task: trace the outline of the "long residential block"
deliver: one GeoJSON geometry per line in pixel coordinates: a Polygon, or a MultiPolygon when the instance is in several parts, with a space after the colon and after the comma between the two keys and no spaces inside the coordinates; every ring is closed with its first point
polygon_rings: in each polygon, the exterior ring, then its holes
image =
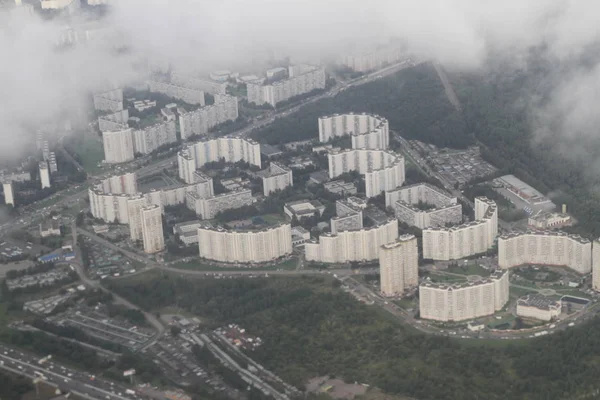
{"type": "Polygon", "coordinates": [[[215,95],[215,103],[191,112],[184,113],[179,116],[179,120],[181,132],[181,138],[185,140],[187,138],[194,135],[206,135],[211,129],[220,124],[230,121],[235,121],[238,117],[238,98],[227,95],[215,95]]]}
{"type": "Polygon", "coordinates": [[[357,149],[363,148],[370,149],[387,149],[389,145],[389,125],[388,120],[377,115],[364,113],[360,114],[348,113],[350,114],[335,114],[331,116],[326,116],[320,117],[318,121],[319,129],[319,140],[322,142],[327,142],[334,138],[343,136],[350,135],[352,140],[352,148],[357,149]]]}

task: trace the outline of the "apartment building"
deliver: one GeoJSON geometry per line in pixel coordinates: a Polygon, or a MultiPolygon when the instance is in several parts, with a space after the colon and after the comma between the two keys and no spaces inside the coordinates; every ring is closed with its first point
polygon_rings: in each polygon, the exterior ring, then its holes
{"type": "Polygon", "coordinates": [[[40,0],[42,10],[64,10],[70,13],[74,12],[81,7],[81,0],[40,0]]]}
{"type": "Polygon", "coordinates": [[[388,148],[389,144],[389,123],[386,119],[377,115],[364,113],[360,114],[348,113],[350,114],[335,114],[331,116],[326,116],[320,117],[318,121],[319,129],[319,138],[320,142],[328,142],[334,138],[349,135],[351,136],[353,149],[377,149],[384,150],[388,148]]]}
{"type": "Polygon", "coordinates": [[[213,105],[206,106],[194,111],[180,114],[179,118],[181,133],[181,138],[184,140],[194,135],[206,135],[212,128],[229,121],[234,121],[239,117],[238,108],[238,98],[231,96],[222,94],[220,95],[215,95],[215,101],[213,105]]]}
{"type": "Polygon", "coordinates": [[[355,230],[359,230],[363,228],[363,211],[366,207],[366,203],[361,199],[354,197],[350,197],[347,199],[336,201],[336,217],[331,218],[330,224],[331,228],[331,233],[335,234],[341,231],[355,230]]]}
{"type": "Polygon", "coordinates": [[[349,182],[347,183],[342,180],[338,180],[336,181],[332,181],[324,183],[324,189],[328,192],[338,195],[342,196],[355,195],[357,194],[357,189],[353,182],[349,182]]]}
{"type": "Polygon", "coordinates": [[[420,318],[445,322],[451,322],[462,321],[491,315],[500,310],[505,306],[509,298],[509,275],[507,270],[497,270],[488,277],[476,282],[472,282],[452,284],[423,282],[419,287],[420,318]]]}
{"type": "Polygon", "coordinates": [[[201,197],[197,192],[187,192],[186,204],[189,209],[193,210],[200,219],[212,219],[220,212],[230,209],[241,208],[241,207],[253,204],[255,200],[250,189],[242,189],[244,190],[233,191],[206,198],[201,197]]]}
{"type": "Polygon", "coordinates": [[[460,259],[485,252],[493,246],[498,230],[498,210],[495,202],[484,197],[477,197],[475,200],[475,220],[458,226],[447,228],[442,227],[432,228],[427,228],[423,230],[423,258],[434,260],[442,260],[447,261],[460,259]]]}
{"type": "Polygon", "coordinates": [[[143,240],[143,230],[142,213],[142,209],[148,205],[146,198],[142,194],[134,196],[126,197],[126,207],[128,219],[130,230],[130,236],[131,240],[135,241],[139,240],[143,240]]]}
{"type": "Polygon", "coordinates": [[[554,300],[542,295],[529,294],[518,299],[517,303],[516,312],[517,316],[525,318],[534,319],[542,321],[551,321],[561,315],[562,305],[560,300],[554,300]]]}
{"type": "Polygon", "coordinates": [[[50,174],[50,173],[47,161],[43,161],[39,163],[39,171],[41,186],[42,189],[51,187],[50,174]]]}
{"type": "Polygon", "coordinates": [[[94,109],[97,111],[108,111],[114,113],[123,110],[123,92],[121,88],[116,89],[100,93],[93,94],[93,99],[94,109]]]}
{"type": "Polygon", "coordinates": [[[371,261],[379,259],[379,250],[382,245],[394,242],[398,237],[398,221],[395,219],[390,219],[385,223],[379,225],[358,230],[344,231],[336,233],[325,233],[321,235],[318,241],[310,241],[305,243],[305,252],[306,260],[323,263],[338,263],[371,261]]]}
{"type": "Polygon", "coordinates": [[[199,220],[195,220],[177,224],[173,226],[173,233],[186,245],[190,245],[198,242],[198,228],[202,227],[202,222],[199,220]]]}
{"type": "Polygon", "coordinates": [[[498,240],[498,263],[501,268],[506,269],[516,266],[527,264],[535,264],[565,266],[581,274],[586,274],[592,272],[592,244],[589,240],[577,235],[571,235],[563,232],[549,231],[542,232],[537,231],[529,232],[516,232],[500,236],[498,240]]]}
{"type": "Polygon", "coordinates": [[[391,151],[381,150],[357,149],[349,150],[333,151],[328,154],[329,170],[329,178],[332,179],[344,173],[356,171],[365,176],[366,198],[375,197],[383,192],[390,191],[399,187],[405,182],[405,166],[403,157],[391,151]]]}
{"type": "Polygon", "coordinates": [[[5,204],[14,206],[15,204],[14,194],[12,182],[10,181],[6,181],[2,182],[5,204]]]}
{"type": "Polygon", "coordinates": [[[398,48],[391,48],[387,47],[358,54],[348,55],[342,57],[339,63],[357,72],[365,72],[380,69],[386,65],[396,63],[406,58],[403,52],[398,48]]]}
{"type": "Polygon", "coordinates": [[[100,190],[104,193],[115,194],[134,194],[138,192],[137,187],[137,178],[135,172],[132,172],[121,175],[113,175],[101,180],[97,183],[96,183],[95,187],[100,190]]]}
{"type": "Polygon", "coordinates": [[[227,83],[221,82],[216,82],[206,79],[198,78],[172,72],[171,75],[171,82],[177,85],[181,86],[188,87],[198,90],[210,93],[214,95],[226,95],[227,83]]]}
{"type": "Polygon", "coordinates": [[[289,69],[289,78],[275,82],[271,84],[257,83],[247,82],[248,102],[260,105],[267,103],[274,107],[279,103],[300,95],[305,94],[317,89],[325,89],[326,85],[326,78],[325,69],[313,66],[305,68],[294,68],[292,65],[289,69]],[[299,70],[298,74],[295,70],[299,70]]]}
{"type": "Polygon", "coordinates": [[[118,131],[110,131],[102,132],[104,152],[105,156],[104,162],[110,164],[125,163],[134,160],[134,152],[133,133],[131,128],[118,131]]]}
{"type": "Polygon", "coordinates": [[[592,288],[596,291],[600,291],[600,239],[596,239],[593,243],[592,250],[592,266],[593,264],[592,273],[592,288]]]}
{"type": "Polygon", "coordinates": [[[239,231],[229,230],[219,227],[206,226],[198,228],[199,255],[203,258],[219,262],[234,263],[260,263],[272,261],[292,253],[292,248],[291,224],[282,224],[255,231],[239,231]]]}
{"type": "Polygon", "coordinates": [[[176,125],[175,121],[164,122],[159,123],[141,130],[137,130],[133,131],[133,135],[134,153],[148,154],[165,145],[177,142],[176,131],[176,125]]]}
{"type": "Polygon", "coordinates": [[[49,152],[48,162],[51,175],[53,173],[59,172],[58,171],[58,167],[55,153],[53,152],[49,152]]]}
{"type": "Polygon", "coordinates": [[[418,283],[418,249],[417,238],[413,235],[402,235],[395,241],[381,246],[379,253],[380,277],[381,293],[385,296],[401,296],[409,289],[417,287],[418,283]]]}
{"type": "Polygon", "coordinates": [[[153,254],[161,251],[165,248],[162,218],[162,211],[160,207],[156,205],[151,205],[141,208],[142,237],[144,252],[149,254],[153,254]]]}
{"type": "Polygon", "coordinates": [[[98,117],[99,130],[102,132],[111,131],[120,131],[128,129],[129,112],[127,109],[123,110],[117,111],[111,114],[103,115],[98,117]]]}
{"type": "Polygon", "coordinates": [[[205,99],[204,92],[193,88],[163,81],[157,80],[150,80],[148,83],[149,92],[161,93],[165,95],[185,102],[189,104],[204,106],[205,104],[205,99]]]}
{"type": "Polygon", "coordinates": [[[278,190],[283,190],[288,187],[293,186],[293,175],[291,169],[279,163],[271,162],[267,170],[262,172],[263,194],[266,196],[278,190]]]}

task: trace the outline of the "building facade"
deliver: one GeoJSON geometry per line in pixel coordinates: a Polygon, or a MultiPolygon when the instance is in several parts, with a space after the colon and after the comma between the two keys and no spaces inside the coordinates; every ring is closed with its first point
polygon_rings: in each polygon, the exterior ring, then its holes
{"type": "Polygon", "coordinates": [[[41,184],[42,189],[51,187],[50,174],[50,172],[47,161],[43,161],[39,163],[39,172],[41,184]]]}
{"type": "Polygon", "coordinates": [[[161,251],[165,249],[162,219],[162,211],[160,206],[154,205],[151,205],[141,208],[142,237],[144,252],[149,254],[153,254],[161,251]]]}
{"type": "Polygon", "coordinates": [[[488,277],[477,282],[471,282],[459,284],[443,284],[423,282],[419,287],[420,318],[444,322],[457,321],[462,321],[491,315],[503,308],[509,299],[509,276],[508,271],[498,270],[488,277]]]}
{"type": "Polygon", "coordinates": [[[187,192],[186,204],[189,209],[193,210],[200,219],[212,219],[220,212],[231,209],[239,208],[253,204],[255,200],[250,189],[244,189],[225,193],[210,197],[203,197],[195,192],[187,192]]]}
{"type": "Polygon", "coordinates": [[[326,85],[326,75],[324,69],[317,67],[303,68],[300,74],[296,75],[293,71],[293,67],[290,67],[289,78],[269,84],[255,83],[247,82],[248,102],[260,105],[267,103],[274,107],[279,103],[288,100],[293,97],[308,93],[317,89],[325,89],[326,85]]]}
{"type": "Polygon", "coordinates": [[[2,183],[4,196],[5,204],[14,206],[15,204],[14,194],[12,182],[8,181],[2,183]]]}
{"type": "Polygon", "coordinates": [[[150,92],[161,93],[165,95],[185,102],[189,104],[204,106],[205,104],[205,99],[204,92],[190,87],[157,80],[150,80],[148,83],[148,88],[150,92]]]}
{"type": "Polygon", "coordinates": [[[119,88],[110,91],[99,93],[93,95],[93,99],[94,109],[97,111],[102,111],[117,112],[123,110],[123,91],[119,88]]]}
{"type": "Polygon", "coordinates": [[[363,113],[359,114],[350,113],[348,114],[335,114],[331,116],[326,116],[320,117],[318,121],[319,129],[319,140],[322,142],[327,142],[334,138],[347,135],[351,136],[353,149],[377,149],[384,150],[388,148],[389,144],[389,123],[386,119],[377,115],[363,113]]]}
{"type": "Polygon", "coordinates": [[[157,124],[141,130],[137,130],[133,131],[133,137],[134,153],[148,154],[165,145],[177,142],[176,129],[176,125],[175,121],[170,121],[157,124]]]}
{"type": "Polygon", "coordinates": [[[379,49],[363,53],[343,56],[340,61],[341,64],[357,72],[366,72],[379,69],[388,64],[396,63],[406,58],[400,48],[391,48],[387,47],[385,48],[379,49]]]}
{"type": "Polygon", "coordinates": [[[288,187],[293,186],[293,177],[292,170],[281,164],[275,162],[271,162],[269,167],[267,171],[262,175],[263,189],[263,194],[266,196],[278,190],[283,190],[288,187]]]}
{"type": "Polygon", "coordinates": [[[104,152],[105,156],[104,162],[110,164],[125,163],[134,160],[134,146],[132,129],[128,128],[120,131],[110,131],[102,132],[104,152]]]}
{"type": "Polygon", "coordinates": [[[498,238],[498,265],[504,269],[526,264],[534,264],[566,266],[581,274],[586,274],[592,272],[592,243],[588,240],[577,235],[572,235],[562,232],[548,231],[544,232],[535,231],[531,232],[522,232],[503,235],[498,238]]]}
{"type": "Polygon", "coordinates": [[[215,104],[204,107],[192,112],[187,112],[180,115],[179,118],[181,133],[181,138],[184,140],[194,135],[205,135],[213,128],[228,121],[235,121],[238,117],[238,98],[227,95],[215,95],[215,104]]]}
{"type": "Polygon", "coordinates": [[[600,239],[596,239],[593,243],[592,252],[592,261],[593,265],[592,276],[592,288],[596,291],[600,291],[600,239]]]}
{"type": "Polygon", "coordinates": [[[556,318],[561,314],[562,306],[560,300],[556,301],[540,295],[527,295],[517,300],[516,315],[524,318],[530,318],[543,321],[550,321],[556,318]]]}
{"type": "Polygon", "coordinates": [[[116,131],[120,131],[128,129],[129,111],[127,109],[123,110],[117,111],[111,114],[103,115],[98,117],[98,122],[100,132],[116,131]]]}
{"type": "Polygon", "coordinates": [[[379,254],[381,293],[385,296],[401,296],[406,290],[417,287],[418,283],[418,249],[417,238],[413,235],[402,235],[394,242],[382,245],[379,254]]]}

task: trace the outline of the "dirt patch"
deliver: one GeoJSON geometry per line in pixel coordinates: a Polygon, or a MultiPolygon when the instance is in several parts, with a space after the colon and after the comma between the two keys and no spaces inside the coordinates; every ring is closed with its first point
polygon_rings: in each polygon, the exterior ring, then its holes
{"type": "Polygon", "coordinates": [[[307,391],[314,393],[327,393],[331,398],[338,399],[353,399],[358,396],[362,396],[367,392],[368,386],[360,384],[354,384],[346,383],[340,379],[331,379],[327,377],[317,377],[310,380],[306,386],[307,391]]]}

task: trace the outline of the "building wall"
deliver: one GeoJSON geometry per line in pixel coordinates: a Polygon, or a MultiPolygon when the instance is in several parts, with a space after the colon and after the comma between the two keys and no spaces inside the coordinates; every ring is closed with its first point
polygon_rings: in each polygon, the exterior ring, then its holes
{"type": "Polygon", "coordinates": [[[134,194],[138,192],[137,187],[137,181],[136,174],[133,172],[129,173],[126,173],[122,175],[117,175],[111,176],[100,181],[100,182],[96,187],[101,190],[105,193],[116,194],[134,194]]]}
{"type": "Polygon", "coordinates": [[[543,309],[533,306],[527,306],[517,303],[516,314],[521,317],[530,318],[536,319],[542,321],[550,321],[554,318],[556,318],[560,315],[561,311],[561,307],[551,307],[548,309],[543,309]]]}
{"type": "Polygon", "coordinates": [[[45,162],[40,162],[39,167],[39,172],[40,176],[41,186],[42,189],[51,187],[50,174],[48,163],[44,161],[45,162]]]}
{"type": "Polygon", "coordinates": [[[117,111],[111,114],[105,115],[98,117],[99,130],[102,132],[113,131],[120,131],[128,128],[129,111],[126,109],[124,110],[117,111]]]}
{"type": "Polygon", "coordinates": [[[389,125],[387,119],[379,116],[365,113],[359,114],[351,113],[347,114],[319,117],[319,140],[322,142],[327,142],[333,138],[348,135],[352,135],[352,148],[357,149],[387,149],[389,145],[389,125]]]}
{"type": "Polygon", "coordinates": [[[4,196],[5,200],[5,204],[15,205],[14,199],[14,195],[12,182],[6,182],[2,184],[3,188],[4,196]]]}
{"type": "Polygon", "coordinates": [[[592,250],[592,261],[593,265],[592,278],[592,286],[595,291],[600,291],[600,240],[596,239],[598,240],[594,240],[592,250]]]}
{"type": "Polygon", "coordinates": [[[384,65],[396,63],[406,58],[403,52],[398,48],[384,48],[361,54],[348,55],[341,58],[340,63],[358,72],[365,72],[382,68],[384,65]]]}
{"type": "Polygon", "coordinates": [[[264,230],[244,232],[236,231],[229,231],[221,228],[201,227],[198,230],[199,253],[200,257],[220,262],[236,263],[243,262],[258,263],[271,261],[292,253],[291,227],[288,223],[274,227],[271,227],[264,230]]]}
{"type": "Polygon", "coordinates": [[[231,209],[240,208],[244,206],[253,204],[254,200],[250,189],[224,193],[216,196],[205,198],[201,198],[196,194],[188,195],[187,202],[188,208],[192,209],[202,219],[213,219],[219,212],[231,209]]]}
{"type": "Polygon", "coordinates": [[[152,254],[163,250],[165,246],[164,241],[162,218],[162,211],[160,207],[156,205],[150,205],[152,206],[147,206],[141,209],[142,236],[144,252],[152,254]]]}
{"type": "Polygon", "coordinates": [[[238,98],[226,95],[216,95],[214,104],[197,110],[180,115],[179,120],[182,140],[194,135],[205,135],[214,127],[228,121],[235,121],[238,117],[238,98]]]}
{"type": "Polygon", "coordinates": [[[133,132],[134,144],[134,153],[148,154],[162,146],[168,144],[177,142],[176,131],[176,123],[172,121],[156,124],[142,130],[137,130],[133,132]]]}
{"type": "Polygon", "coordinates": [[[93,99],[94,107],[96,111],[104,111],[117,112],[123,110],[123,92],[121,88],[113,90],[107,92],[99,93],[93,95],[93,99]]]}
{"type": "Polygon", "coordinates": [[[127,199],[127,213],[129,221],[130,233],[130,237],[133,241],[142,240],[143,234],[142,209],[147,206],[147,202],[145,196],[140,195],[127,199]]]}
{"type": "Polygon", "coordinates": [[[418,285],[418,249],[416,236],[410,235],[405,235],[400,237],[397,241],[381,246],[379,253],[381,292],[385,296],[397,296],[402,295],[405,291],[418,285]]]}
{"type": "Polygon", "coordinates": [[[279,103],[287,100],[293,97],[304,94],[316,89],[324,89],[326,86],[326,75],[324,69],[316,67],[297,76],[290,75],[290,78],[267,85],[251,83],[247,83],[248,95],[248,102],[260,105],[267,103],[274,107],[279,103]]]}
{"type": "Polygon", "coordinates": [[[149,91],[154,92],[161,93],[173,98],[178,99],[190,104],[205,106],[205,97],[203,91],[194,89],[190,87],[180,86],[175,84],[151,80],[148,83],[149,91]]]}
{"type": "Polygon", "coordinates": [[[269,167],[268,175],[262,177],[263,187],[263,194],[266,196],[278,190],[283,190],[288,187],[293,185],[293,177],[292,170],[278,163],[272,162],[269,167]]]}
{"type": "Polygon", "coordinates": [[[128,162],[134,160],[134,149],[132,128],[111,132],[103,132],[102,134],[105,157],[104,162],[112,164],[128,162]]]}
{"type": "Polygon", "coordinates": [[[525,232],[517,234],[511,234],[498,237],[498,263],[501,268],[506,269],[516,266],[526,264],[564,265],[582,274],[586,274],[592,271],[592,243],[586,239],[580,237],[559,232],[525,232]]]}
{"type": "Polygon", "coordinates": [[[363,216],[361,211],[341,216],[335,217],[331,219],[331,233],[335,234],[342,231],[359,230],[363,228],[363,216]]]}

